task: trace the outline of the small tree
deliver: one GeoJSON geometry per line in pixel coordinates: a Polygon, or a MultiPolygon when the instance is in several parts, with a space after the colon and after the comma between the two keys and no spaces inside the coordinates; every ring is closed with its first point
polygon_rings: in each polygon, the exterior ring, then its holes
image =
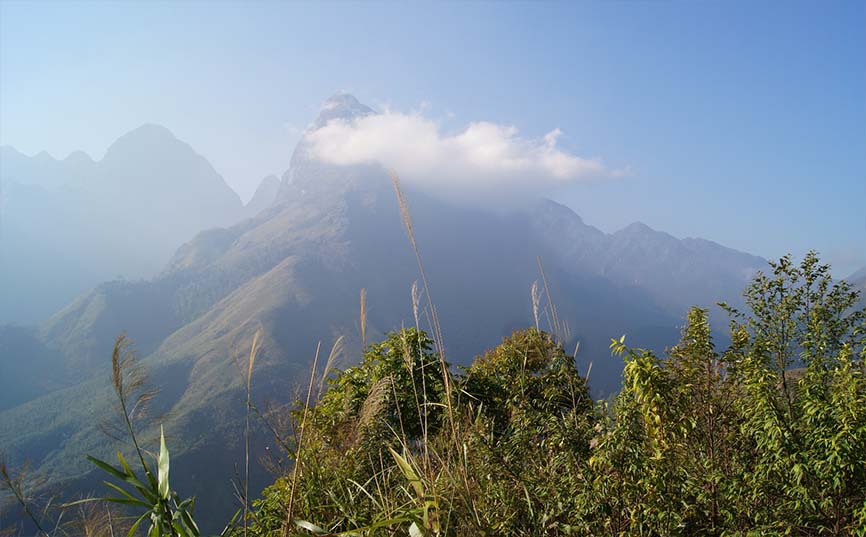
{"type": "Polygon", "coordinates": [[[844,281],[833,282],[828,265],[822,265],[813,251],[797,266],[787,256],[772,265],[772,275],[758,274],[745,293],[751,316],[728,308],[734,319],[732,323],[733,345],[727,354],[743,390],[737,402],[744,421],[743,434],[755,445],[755,461],[744,475],[747,496],[743,511],[753,525],[787,532],[844,535],[866,525],[866,383],[864,368],[866,333],[866,310],[855,309],[860,294],[844,281]]]}

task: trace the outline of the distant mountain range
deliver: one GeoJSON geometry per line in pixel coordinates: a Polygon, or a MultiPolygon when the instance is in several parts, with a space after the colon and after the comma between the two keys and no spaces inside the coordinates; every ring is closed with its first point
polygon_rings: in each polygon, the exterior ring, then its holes
{"type": "Polygon", "coordinates": [[[846,278],[847,281],[863,289],[864,285],[866,285],[866,265],[846,278]]]}
{"type": "MultiPolygon", "coordinates": [[[[379,165],[335,167],[312,159],[302,138],[280,183],[266,178],[254,216],[224,228],[205,230],[178,248],[159,274],[149,280],[108,282],[76,299],[36,328],[11,327],[0,333],[2,378],[29,379],[10,392],[1,380],[0,443],[17,461],[29,456],[34,470],[77,491],[96,485],[82,454],[110,455],[111,445],[98,431],[98,417],[110,414],[109,359],[114,338],[124,329],[135,342],[154,383],[163,388],[154,409],[170,417],[173,477],[184,494],[197,494],[212,512],[229,513],[232,467],[239,460],[244,391],[236,361],[248,353],[254,331],[263,329],[263,343],[252,382],[255,401],[287,401],[308,371],[318,341],[328,348],[338,335],[347,337],[347,363],[360,356],[359,292],[367,289],[368,342],[415,319],[409,288],[419,277],[390,180],[379,165]]],[[[679,239],[637,223],[610,235],[584,223],[572,210],[546,199],[527,200],[523,207],[501,211],[454,205],[428,193],[407,189],[406,195],[450,362],[465,363],[514,329],[535,324],[529,287],[541,278],[537,261],[541,258],[559,316],[569,326],[568,348],[580,341],[579,366],[584,374],[592,361],[591,385],[599,397],[618,389],[621,363],[607,354],[610,338],[626,334],[630,344],[659,350],[675,342],[687,310],[692,305],[710,307],[721,299],[737,304],[748,281],[767,261],[702,239],[679,239]]],[[[184,214],[184,225],[161,223],[161,233],[199,229],[240,218],[240,204],[209,165],[159,127],[146,127],[121,139],[102,162],[83,165],[104,170],[92,175],[103,202],[118,205],[105,214],[115,218],[132,192],[184,214]],[[175,157],[156,162],[136,148],[140,135],[175,157]],[[123,176],[150,184],[109,188],[110,179],[123,176]],[[169,201],[152,199],[159,192],[179,192],[169,201]]],[[[375,113],[347,94],[327,100],[313,127],[375,113]]],[[[139,228],[111,229],[117,243],[133,248],[150,233],[139,228]]],[[[109,248],[107,239],[89,250],[109,248]]],[[[268,439],[262,435],[255,445],[262,449],[268,439]]],[[[102,240],[99,226],[90,231],[102,240]]],[[[420,315],[425,328],[423,296],[420,315]]]]}
{"type": "Polygon", "coordinates": [[[154,125],[145,125],[121,137],[107,151],[103,159],[96,162],[82,152],[71,153],[66,159],[56,160],[44,152],[30,158],[8,146],[0,147],[0,297],[0,322],[30,322],[41,321],[80,294],[103,281],[119,278],[135,280],[154,276],[183,241],[204,229],[234,224],[242,218],[252,216],[274,199],[276,192],[272,179],[265,181],[251,204],[246,207],[207,161],[165,128],[154,125]]]}

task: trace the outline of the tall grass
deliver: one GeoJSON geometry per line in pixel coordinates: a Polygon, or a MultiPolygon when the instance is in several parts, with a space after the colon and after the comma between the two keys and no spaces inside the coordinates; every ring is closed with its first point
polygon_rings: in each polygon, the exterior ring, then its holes
{"type": "Polygon", "coordinates": [[[244,537],[246,537],[249,519],[249,478],[250,470],[249,465],[250,443],[250,416],[252,407],[251,394],[252,374],[258,350],[258,344],[261,333],[258,329],[254,335],[250,350],[246,372],[246,394],[245,417],[244,440],[244,492],[242,501],[243,513],[243,529],[244,537]]]}
{"type": "Polygon", "coordinates": [[[313,389],[315,376],[317,371],[318,360],[322,342],[318,342],[315,353],[305,402],[303,409],[303,415],[297,437],[297,449],[293,471],[290,491],[286,513],[286,521],[284,535],[288,536],[289,529],[292,525],[294,502],[300,466],[300,456],[302,452],[304,436],[310,404],[310,400],[313,389]]]}

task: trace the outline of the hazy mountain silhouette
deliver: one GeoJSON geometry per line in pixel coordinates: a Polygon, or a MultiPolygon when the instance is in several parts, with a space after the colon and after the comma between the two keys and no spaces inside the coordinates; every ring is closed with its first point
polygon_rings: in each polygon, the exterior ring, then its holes
{"type": "MultiPolygon", "coordinates": [[[[338,334],[347,336],[347,362],[359,357],[358,301],[361,288],[367,289],[369,342],[389,330],[416,323],[409,289],[419,277],[389,177],[379,166],[336,167],[311,159],[303,139],[298,145],[272,204],[231,228],[207,230],[179,248],[161,273],[150,281],[106,283],[78,299],[41,325],[39,332],[19,337],[19,347],[44,349],[46,359],[75,374],[82,383],[30,400],[22,394],[16,407],[0,412],[0,442],[17,458],[30,457],[35,470],[78,489],[93,485],[83,454],[110,455],[111,445],[99,433],[94,417],[112,412],[108,385],[110,350],[117,334],[125,329],[135,342],[154,383],[163,387],[154,411],[171,415],[172,459],[180,490],[199,496],[204,512],[230,512],[232,463],[240,459],[243,389],[237,361],[248,353],[253,333],[261,328],[263,341],[252,384],[256,402],[289,400],[293,386],[307,376],[318,341],[327,349],[338,334]],[[214,489],[227,493],[215,498],[214,489]]],[[[540,278],[537,258],[542,259],[560,318],[570,326],[569,347],[580,341],[579,366],[584,373],[593,361],[591,384],[598,395],[617,388],[622,364],[608,354],[609,338],[625,333],[633,345],[659,349],[674,342],[689,305],[710,306],[720,299],[736,303],[743,287],[765,260],[698,239],[680,240],[637,223],[611,235],[587,225],[571,209],[547,200],[528,201],[523,208],[499,212],[451,204],[421,191],[406,190],[414,227],[442,327],[449,361],[464,363],[514,329],[535,324],[529,287],[540,278]]],[[[326,102],[313,127],[374,112],[347,94],[339,94],[326,102]]],[[[419,315],[424,329],[426,297],[421,298],[419,315]]],[[[255,444],[262,449],[269,439],[261,435],[255,444]]],[[[543,329],[549,324],[543,312],[540,321],[543,329]]]]}
{"type": "Polygon", "coordinates": [[[866,280],[866,266],[859,269],[846,278],[846,280],[855,285],[860,284],[862,285],[866,280]]]}
{"type": "Polygon", "coordinates": [[[858,307],[862,308],[866,307],[866,266],[864,266],[844,279],[851,284],[862,293],[861,294],[858,307]]]}
{"type": "Polygon", "coordinates": [[[3,147],[0,156],[0,271],[0,322],[30,322],[42,320],[78,295],[102,281],[116,278],[137,279],[155,275],[182,241],[201,230],[235,223],[244,213],[239,199],[205,159],[163,127],[146,125],[125,134],[109,148],[102,160],[95,162],[82,152],[73,153],[63,160],[56,160],[44,152],[30,158],[9,147],[3,147]]]}
{"type": "Polygon", "coordinates": [[[252,217],[271,206],[276,199],[280,186],[280,180],[274,175],[270,175],[262,179],[262,180],[251,198],[244,207],[244,217],[252,217]]]}

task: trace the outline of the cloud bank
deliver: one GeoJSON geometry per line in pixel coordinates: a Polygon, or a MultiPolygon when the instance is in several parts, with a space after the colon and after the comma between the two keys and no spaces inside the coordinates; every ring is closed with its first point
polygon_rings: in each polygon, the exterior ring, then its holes
{"type": "Polygon", "coordinates": [[[418,113],[410,114],[386,112],[348,120],[338,119],[306,134],[307,144],[312,157],[329,164],[348,165],[378,163],[397,172],[404,182],[441,193],[461,196],[473,194],[498,197],[535,193],[543,194],[557,187],[580,181],[618,176],[624,172],[609,169],[599,159],[579,157],[559,148],[556,143],[562,132],[556,128],[540,139],[521,138],[517,127],[486,122],[474,122],[455,134],[444,134],[439,123],[418,113]]]}

